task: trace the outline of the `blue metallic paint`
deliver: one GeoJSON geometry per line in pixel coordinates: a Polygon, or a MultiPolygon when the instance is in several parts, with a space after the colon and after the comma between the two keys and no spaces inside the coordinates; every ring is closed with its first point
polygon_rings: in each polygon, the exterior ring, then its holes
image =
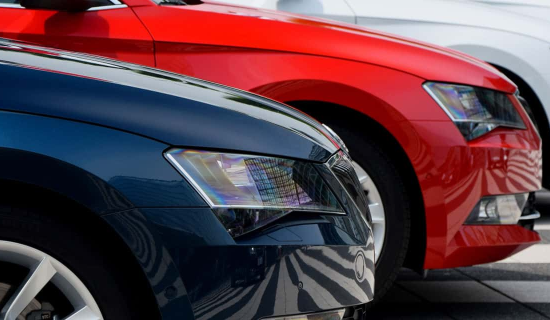
{"type": "MultiPolygon", "coordinates": [[[[372,298],[374,289],[366,281],[360,282],[355,275],[355,258],[361,252],[366,258],[367,267],[373,268],[372,243],[364,244],[351,237],[336,224],[331,222],[332,216],[298,221],[294,220],[277,224],[259,235],[243,240],[234,240],[229,237],[210,209],[193,208],[133,210],[105,216],[105,218],[120,233],[133,251],[142,254],[138,258],[152,283],[157,297],[165,297],[167,290],[177,289],[173,299],[164,300],[163,308],[179,315],[194,314],[195,319],[257,319],[261,317],[317,311],[360,304],[372,298]],[[283,232],[294,236],[280,236],[283,232]]],[[[341,225],[352,225],[354,221],[346,221],[341,225]]]]}
{"type": "Polygon", "coordinates": [[[338,150],[319,125],[301,114],[261,98],[200,81],[107,60],[44,50],[0,41],[0,180],[11,180],[39,186],[59,193],[101,215],[118,233],[132,251],[147,277],[154,293],[163,319],[255,319],[259,317],[324,310],[360,304],[373,299],[372,281],[358,281],[355,272],[355,259],[361,254],[368,269],[374,270],[371,232],[340,184],[318,165],[349,214],[345,216],[323,216],[316,213],[287,216],[268,228],[237,239],[231,238],[207,205],[193,189],[161,155],[171,146],[229,150],[322,162],[338,150]],[[319,292],[327,292],[332,298],[328,299],[319,292]]]}
{"type": "Polygon", "coordinates": [[[139,134],[174,146],[197,147],[251,152],[318,161],[324,161],[337,150],[333,142],[327,138],[321,125],[297,111],[271,101],[242,92],[231,91],[224,87],[182,76],[143,67],[115,62],[107,59],[93,60],[84,55],[75,57],[66,53],[51,55],[49,51],[25,50],[16,51],[4,48],[0,39],[0,60],[10,60],[9,64],[0,65],[2,91],[11,93],[3,97],[0,109],[31,113],[87,122],[139,134]],[[22,85],[33,87],[33,95],[21,89],[22,85]],[[64,95],[60,98],[59,93],[61,87],[64,95]],[[45,72],[38,68],[54,72],[45,72]]]}
{"type": "Polygon", "coordinates": [[[161,155],[167,145],[124,132],[97,126],[53,118],[10,112],[0,111],[0,155],[2,162],[0,169],[0,178],[36,185],[49,189],[76,201],[94,212],[102,214],[138,207],[207,206],[202,199],[161,155]]]}

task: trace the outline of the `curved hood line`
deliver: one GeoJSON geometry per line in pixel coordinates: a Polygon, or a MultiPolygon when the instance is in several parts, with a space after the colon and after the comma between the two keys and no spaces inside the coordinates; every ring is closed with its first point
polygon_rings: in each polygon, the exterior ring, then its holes
{"type": "Polygon", "coordinates": [[[245,50],[269,51],[307,55],[353,61],[375,65],[403,72],[426,80],[461,83],[467,85],[479,86],[506,92],[515,92],[515,86],[493,67],[479,60],[462,53],[449,49],[371,30],[353,25],[268,10],[227,5],[221,3],[205,1],[202,5],[186,6],[134,7],[135,12],[147,27],[156,42],[166,44],[162,50],[175,50],[174,54],[188,50],[194,46],[207,52],[219,47],[232,48],[245,48],[245,50]],[[205,20],[209,21],[208,27],[216,32],[181,32],[183,25],[204,25],[205,20]],[[285,37],[284,34],[298,34],[300,37],[285,37]]]}
{"type": "Polygon", "coordinates": [[[31,83],[34,74],[37,85],[31,96],[16,92],[4,100],[12,102],[3,104],[2,109],[45,115],[93,123],[135,133],[176,146],[194,146],[207,148],[230,149],[263,153],[278,152],[266,146],[269,142],[254,139],[256,135],[280,145],[283,155],[306,158],[319,161],[336,152],[338,147],[320,123],[292,108],[247,92],[176,74],[93,56],[43,48],[0,39],[0,65],[10,66],[20,70],[4,69],[17,83],[10,84],[31,83]],[[53,96],[59,86],[67,90],[64,97],[53,96]],[[308,149],[314,149],[319,154],[308,154],[308,149]],[[299,152],[289,150],[299,150],[300,146],[306,149],[299,152]],[[245,150],[248,142],[251,150],[245,150]],[[285,143],[289,144],[288,148],[283,147],[285,143]]]}

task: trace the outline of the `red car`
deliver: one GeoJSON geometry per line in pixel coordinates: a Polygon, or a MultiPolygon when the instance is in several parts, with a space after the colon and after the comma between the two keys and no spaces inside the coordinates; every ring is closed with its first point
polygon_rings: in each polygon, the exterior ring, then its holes
{"type": "Polygon", "coordinates": [[[122,0],[63,0],[49,1],[27,0],[0,0],[0,36],[71,50],[91,53],[156,67],[216,82],[257,93],[288,104],[310,114],[333,129],[347,145],[370,202],[375,235],[377,297],[388,290],[402,265],[419,271],[487,263],[502,259],[539,241],[539,235],[532,231],[533,219],[537,214],[533,207],[533,192],[541,188],[541,139],[522,106],[514,84],[491,66],[458,52],[348,25],[312,19],[301,16],[193,0],[122,0]]]}

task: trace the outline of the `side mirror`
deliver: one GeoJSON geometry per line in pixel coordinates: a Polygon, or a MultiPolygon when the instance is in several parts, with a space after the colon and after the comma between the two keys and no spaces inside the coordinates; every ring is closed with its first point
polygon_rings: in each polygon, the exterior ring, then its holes
{"type": "Polygon", "coordinates": [[[76,12],[85,11],[93,7],[111,4],[109,1],[95,0],[20,0],[20,5],[25,8],[30,9],[40,9],[62,11],[76,12]]]}

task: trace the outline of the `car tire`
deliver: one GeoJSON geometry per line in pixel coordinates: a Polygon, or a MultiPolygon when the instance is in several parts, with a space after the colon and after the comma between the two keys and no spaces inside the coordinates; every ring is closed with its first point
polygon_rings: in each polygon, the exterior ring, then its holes
{"type": "MultiPolygon", "coordinates": [[[[80,212],[70,212],[69,218],[64,218],[41,209],[18,206],[12,206],[0,205],[0,239],[4,245],[11,244],[21,245],[42,252],[59,262],[77,277],[94,299],[104,319],[146,319],[159,318],[148,311],[142,299],[147,296],[146,292],[136,292],[135,281],[133,284],[130,274],[135,274],[124,269],[127,264],[124,260],[128,256],[114,250],[123,247],[112,244],[105,232],[95,232],[96,223],[90,223],[83,227],[75,223],[80,212]]],[[[17,287],[21,285],[16,283],[11,285],[17,287]]]]}
{"type": "Polygon", "coordinates": [[[336,132],[348,147],[351,158],[365,170],[376,186],[383,202],[385,214],[385,233],[383,249],[376,262],[375,283],[375,293],[374,304],[381,300],[391,288],[406,258],[411,231],[411,203],[406,187],[392,159],[384,150],[368,137],[350,130],[347,126],[337,122],[333,123],[325,122],[328,126],[336,132]]]}

